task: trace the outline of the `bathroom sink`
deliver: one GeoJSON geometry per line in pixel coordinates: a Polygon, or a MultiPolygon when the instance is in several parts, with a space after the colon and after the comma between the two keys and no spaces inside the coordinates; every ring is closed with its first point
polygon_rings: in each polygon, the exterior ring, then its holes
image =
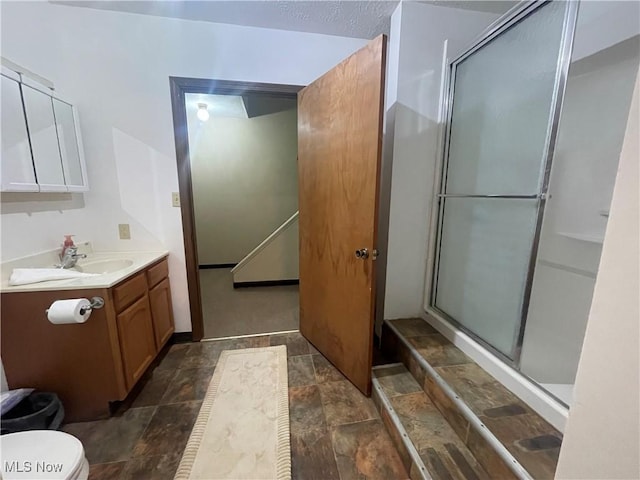
{"type": "Polygon", "coordinates": [[[123,269],[129,267],[133,264],[133,261],[129,259],[113,259],[111,260],[100,260],[84,262],[81,264],[76,264],[75,268],[78,272],[100,274],[112,273],[123,269]]]}

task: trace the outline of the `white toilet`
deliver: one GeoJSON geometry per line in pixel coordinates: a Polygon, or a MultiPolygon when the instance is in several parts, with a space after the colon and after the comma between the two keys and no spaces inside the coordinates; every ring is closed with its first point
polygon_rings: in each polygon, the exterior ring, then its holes
{"type": "Polygon", "coordinates": [[[51,430],[33,430],[4,435],[0,436],[1,478],[5,480],[15,479],[30,480],[42,479],[53,480],[87,480],[89,473],[89,465],[85,457],[84,450],[81,442],[73,436],[63,432],[51,430]]]}

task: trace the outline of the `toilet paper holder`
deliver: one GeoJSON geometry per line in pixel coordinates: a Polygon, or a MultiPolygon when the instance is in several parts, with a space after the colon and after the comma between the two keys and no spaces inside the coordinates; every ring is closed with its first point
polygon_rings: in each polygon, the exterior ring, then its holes
{"type": "Polygon", "coordinates": [[[104,307],[105,303],[104,299],[101,297],[95,296],[90,299],[90,306],[81,308],[80,313],[82,315],[83,315],[89,310],[91,310],[100,309],[104,307]]]}
{"type": "MultiPolygon", "coordinates": [[[[105,303],[104,299],[101,297],[97,296],[90,298],[90,305],[86,307],[81,308],[80,311],[80,315],[83,315],[88,311],[96,309],[100,309],[104,307],[105,303]]],[[[48,314],[49,310],[50,309],[46,309],[44,314],[48,314]]]]}

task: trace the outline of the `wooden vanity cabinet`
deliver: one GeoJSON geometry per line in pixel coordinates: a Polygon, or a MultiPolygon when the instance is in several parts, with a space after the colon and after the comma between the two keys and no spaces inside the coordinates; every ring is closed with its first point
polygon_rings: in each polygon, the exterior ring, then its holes
{"type": "Polygon", "coordinates": [[[116,320],[125,380],[128,389],[130,389],[144,373],[149,365],[153,360],[157,352],[154,338],[153,325],[147,292],[122,312],[117,315],[116,320]]]}
{"type": "Polygon", "coordinates": [[[158,350],[165,344],[174,332],[174,325],[170,286],[169,279],[165,278],[149,291],[149,298],[155,337],[155,344],[158,350]]]}
{"type": "Polygon", "coordinates": [[[164,259],[142,272],[113,288],[113,301],[116,311],[116,320],[126,385],[130,390],[144,373],[151,362],[173,334],[174,326],[170,287],[168,275],[168,261],[164,259]]]}
{"type": "Polygon", "coordinates": [[[109,416],[109,401],[124,400],[172,335],[174,328],[167,259],[163,258],[140,272],[107,289],[91,289],[2,293],[0,308],[2,362],[10,389],[28,387],[58,393],[65,409],[65,421],[86,421],[109,416]],[[94,311],[84,324],[53,325],[47,320],[45,311],[55,299],[90,298],[101,295],[105,301],[104,308],[94,311]]]}
{"type": "Polygon", "coordinates": [[[156,347],[159,349],[164,345],[174,332],[174,324],[170,285],[168,277],[168,263],[166,262],[160,262],[148,269],[146,273],[149,290],[149,296],[154,328],[156,347]]]}

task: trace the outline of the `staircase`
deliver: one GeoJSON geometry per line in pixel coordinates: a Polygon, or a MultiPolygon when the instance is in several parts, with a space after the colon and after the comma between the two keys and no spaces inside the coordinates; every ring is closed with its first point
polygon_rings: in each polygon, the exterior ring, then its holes
{"type": "Polygon", "coordinates": [[[275,284],[286,282],[291,283],[299,280],[298,231],[298,213],[297,211],[238,263],[232,270],[234,286],[259,285],[275,284]]]}
{"type": "Polygon", "coordinates": [[[553,479],[563,435],[486,372],[424,320],[419,318],[385,320],[382,333],[382,350],[385,357],[397,359],[398,363],[373,368],[373,397],[385,425],[399,452],[412,479],[553,479]]]}

